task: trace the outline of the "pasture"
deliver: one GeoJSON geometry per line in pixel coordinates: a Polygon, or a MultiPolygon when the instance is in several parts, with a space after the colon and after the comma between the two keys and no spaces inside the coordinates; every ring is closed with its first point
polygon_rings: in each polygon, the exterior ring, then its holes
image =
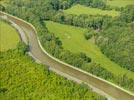
{"type": "Polygon", "coordinates": [[[11,26],[5,22],[1,20],[0,21],[0,51],[5,51],[9,49],[14,49],[19,41],[19,37],[17,31],[11,26]]]}
{"type": "Polygon", "coordinates": [[[124,7],[128,5],[132,5],[133,4],[134,6],[134,0],[107,0],[106,2],[108,3],[106,4],[114,7],[124,7]]]}
{"type": "Polygon", "coordinates": [[[0,0],[0,4],[4,6],[7,6],[9,1],[10,0],[0,0]]]}
{"type": "Polygon", "coordinates": [[[80,14],[94,15],[105,15],[115,17],[115,16],[119,16],[120,13],[114,10],[109,10],[111,11],[107,10],[103,10],[96,8],[92,8],[77,4],[77,5],[72,6],[70,9],[64,10],[64,13],[69,14],[82,15],[80,14]]]}
{"type": "Polygon", "coordinates": [[[77,27],[66,25],[61,24],[50,21],[47,21],[45,22],[47,27],[49,31],[53,33],[58,37],[59,37],[63,44],[63,46],[65,49],[70,50],[70,51],[75,53],[82,52],[86,53],[86,55],[87,55],[91,58],[93,62],[97,62],[96,63],[101,65],[101,67],[103,67],[109,71],[116,75],[121,75],[127,73],[128,77],[132,78],[133,80],[134,78],[134,73],[123,68],[117,64],[113,62],[105,56],[95,44],[90,41],[86,40],[84,36],[84,33],[87,32],[87,29],[85,29],[77,27]]]}

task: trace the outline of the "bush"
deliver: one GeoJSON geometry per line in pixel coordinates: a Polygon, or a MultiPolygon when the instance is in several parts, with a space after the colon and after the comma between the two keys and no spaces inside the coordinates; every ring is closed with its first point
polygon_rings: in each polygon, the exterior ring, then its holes
{"type": "Polygon", "coordinates": [[[87,63],[90,63],[91,62],[91,58],[89,58],[86,54],[81,52],[80,54],[80,58],[85,59],[83,60],[87,63]]]}
{"type": "Polygon", "coordinates": [[[91,39],[93,35],[92,33],[88,32],[89,33],[85,33],[84,35],[87,40],[91,39]]]}

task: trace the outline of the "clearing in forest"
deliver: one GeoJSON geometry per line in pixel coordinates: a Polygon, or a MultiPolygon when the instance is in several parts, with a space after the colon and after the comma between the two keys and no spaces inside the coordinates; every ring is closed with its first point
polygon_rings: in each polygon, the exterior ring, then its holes
{"type": "Polygon", "coordinates": [[[103,10],[96,8],[87,7],[79,4],[72,6],[70,9],[64,10],[64,13],[69,14],[82,15],[80,14],[94,15],[104,15],[113,16],[111,17],[119,16],[120,13],[118,11],[112,10],[103,10]]]}
{"type": "Polygon", "coordinates": [[[54,22],[50,21],[46,21],[46,25],[49,31],[53,33],[58,37],[59,37],[63,44],[63,47],[66,49],[71,51],[75,53],[82,52],[87,53],[85,54],[89,56],[90,58],[91,56],[92,61],[97,63],[101,65],[101,67],[103,67],[109,71],[116,75],[119,75],[127,73],[128,77],[134,79],[134,73],[123,68],[117,64],[113,62],[105,56],[95,44],[90,41],[86,40],[84,36],[84,33],[87,32],[87,29],[85,29],[81,28],[68,25],[61,24],[54,22]]]}
{"type": "Polygon", "coordinates": [[[124,7],[128,5],[132,5],[133,4],[134,6],[134,0],[107,0],[107,5],[109,5],[115,7],[124,7]]]}

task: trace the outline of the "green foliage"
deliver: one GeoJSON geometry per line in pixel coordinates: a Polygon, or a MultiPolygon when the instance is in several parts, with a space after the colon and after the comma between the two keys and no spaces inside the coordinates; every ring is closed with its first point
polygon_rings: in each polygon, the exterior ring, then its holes
{"type": "Polygon", "coordinates": [[[105,7],[106,5],[104,1],[102,0],[93,0],[92,4],[90,5],[93,7],[105,7]]]}
{"type": "Polygon", "coordinates": [[[122,26],[123,27],[113,25],[108,28],[107,28],[100,34],[102,35],[101,38],[98,38],[98,43],[97,43],[101,48],[105,55],[106,55],[112,60],[121,65],[121,66],[134,72],[134,62],[133,64],[134,58],[133,59],[134,55],[133,53],[134,49],[134,45],[133,47],[134,41],[134,24],[128,24],[130,25],[122,26]]]}
{"type": "Polygon", "coordinates": [[[88,68],[90,69],[89,70],[91,73],[101,77],[107,80],[112,80],[113,79],[114,80],[113,76],[114,78],[114,75],[110,72],[106,71],[105,69],[100,67],[100,65],[93,64],[89,66],[92,66],[88,68]]]}
{"type": "Polygon", "coordinates": [[[92,38],[93,34],[93,33],[88,32],[84,34],[84,35],[87,40],[92,38]]]}
{"type": "Polygon", "coordinates": [[[21,42],[20,41],[17,45],[17,48],[18,52],[22,53],[23,54],[24,54],[29,51],[29,46],[25,45],[25,43],[21,42]]]}
{"type": "MultiPolygon", "coordinates": [[[[129,74],[127,74],[129,78],[133,78],[133,74],[134,75],[132,72],[125,69],[108,59],[92,41],[87,41],[84,37],[84,33],[89,31],[87,30],[82,28],[66,25],[57,23],[50,21],[46,21],[46,26],[50,32],[54,33],[55,35],[55,36],[59,37],[62,42],[63,46],[63,47],[65,50],[69,50],[74,53],[78,53],[83,52],[89,57],[93,60],[92,61],[96,63],[102,65],[100,66],[115,74],[116,75],[128,73],[129,74]],[[120,73],[117,71],[120,70],[120,73]]],[[[52,49],[53,47],[52,51],[53,49],[54,51],[56,47],[54,47],[54,42],[52,42],[48,47],[49,49],[47,50],[50,51],[52,50],[49,50],[51,46],[52,49]]],[[[46,44],[46,42],[45,42],[41,44],[46,44]]]]}
{"type": "Polygon", "coordinates": [[[99,77],[104,78],[104,79],[114,83],[124,88],[133,92],[134,92],[134,80],[133,80],[129,78],[128,78],[126,74],[120,75],[117,76],[108,71],[99,65],[94,63],[89,64],[84,66],[82,66],[82,69],[87,71],[99,77]]]}
{"type": "Polygon", "coordinates": [[[1,4],[0,5],[0,11],[5,11],[5,7],[1,4]]]}
{"type": "Polygon", "coordinates": [[[84,60],[84,58],[80,58],[79,55],[71,53],[70,51],[63,51],[65,52],[61,52],[59,55],[59,58],[64,61],[67,62],[67,63],[77,67],[81,67],[84,63],[85,58],[84,60]]]}
{"type": "MultiPolygon", "coordinates": [[[[127,70],[121,67],[115,63],[111,61],[112,60],[114,61],[126,68],[130,70],[134,70],[133,69],[132,67],[128,67],[128,62],[132,65],[133,65],[132,61],[128,60],[129,54],[131,59],[133,56],[131,52],[132,50],[133,52],[133,46],[130,42],[134,40],[131,37],[133,33],[128,35],[126,39],[125,37],[128,33],[127,31],[132,30],[130,27],[127,29],[124,28],[127,24],[131,26],[133,20],[133,16],[131,12],[134,10],[130,10],[131,6],[126,12],[125,10],[126,8],[122,9],[122,13],[121,16],[123,16],[124,17],[114,18],[106,16],[102,16],[94,15],[96,16],[82,15],[67,15],[63,13],[60,9],[66,9],[70,7],[74,4],[80,4],[80,2],[87,6],[97,7],[103,9],[112,9],[106,6],[100,6],[104,4],[102,3],[99,5],[98,0],[82,0],[69,0],[55,0],[57,1],[49,0],[44,0],[46,1],[40,0],[33,0],[29,1],[21,0],[11,0],[8,6],[6,7],[6,11],[27,21],[32,23],[36,28],[38,32],[39,37],[42,44],[45,49],[54,56],[68,63],[80,68],[86,65],[88,61],[84,58],[86,57],[80,55],[81,49],[83,49],[87,56],[91,57],[92,62],[101,62],[100,67],[94,68],[96,69],[91,68],[90,70],[95,74],[101,77],[108,79],[108,78],[111,74],[110,75],[111,71],[114,76],[110,81],[111,81],[122,86],[123,87],[133,91],[133,85],[131,89],[125,80],[126,79],[123,79],[124,83],[125,84],[121,85],[121,82],[116,81],[115,79],[117,79],[118,75],[124,75],[126,72],[128,77],[124,77],[128,80],[133,79],[133,72],[127,70]],[[83,34],[79,34],[78,36],[79,31],[73,30],[73,28],[69,29],[64,27],[64,28],[58,30],[62,30],[63,32],[58,31],[54,28],[57,28],[55,27],[62,28],[57,26],[64,26],[58,24],[54,27],[51,26],[51,31],[54,30],[54,34],[50,33],[49,34],[49,30],[45,25],[44,20],[51,20],[66,24],[83,27],[86,28],[91,28],[96,30],[98,34],[96,37],[94,37],[104,54],[106,54],[111,60],[110,61],[107,57],[102,54],[98,47],[94,45],[91,41],[86,41],[83,34]],[[118,28],[120,31],[120,27],[123,27],[126,31],[125,30],[126,34],[124,35],[123,31],[118,32],[118,28]],[[60,40],[54,35],[56,34],[61,34],[57,37],[62,36],[61,40],[60,40]],[[70,36],[63,36],[65,35],[70,34],[70,30],[72,32],[71,37],[73,36],[74,38],[70,38],[70,36]],[[125,51],[123,48],[126,48],[127,44],[130,50],[125,51]],[[64,37],[69,38],[64,42],[64,37]],[[67,48],[71,48],[70,51],[66,51],[67,48]],[[80,41],[76,41],[77,43],[74,42],[74,40],[82,40],[80,41]],[[123,60],[119,59],[124,56],[123,60]],[[125,13],[128,12],[128,14],[123,14],[124,13],[125,13]],[[64,43],[68,43],[65,46],[64,43]],[[112,35],[113,33],[111,32],[116,32],[112,35]],[[70,61],[73,59],[75,61],[70,61]],[[99,40],[101,40],[102,39],[101,43],[99,40]],[[124,22],[123,18],[125,18],[124,22]],[[107,31],[107,29],[109,30],[111,31],[107,31]],[[77,31],[77,35],[75,35],[76,33],[77,31]],[[77,50],[77,53],[73,53],[76,52],[77,50]],[[126,40],[126,42],[123,41],[126,40]],[[124,62],[124,64],[121,63],[124,62]],[[121,38],[120,36],[121,33],[121,38]]],[[[89,65],[85,70],[88,71],[88,70],[89,65]]],[[[129,81],[133,84],[133,80],[129,81]]],[[[84,29],[80,28],[78,29],[82,30],[84,29]]],[[[86,31],[82,32],[86,34],[86,31]]]]}
{"type": "Polygon", "coordinates": [[[134,21],[134,5],[130,5],[128,6],[127,6],[122,10],[120,18],[121,21],[124,21],[129,23],[134,21]]]}
{"type": "Polygon", "coordinates": [[[114,78],[115,79],[115,83],[116,81],[120,86],[125,87],[131,90],[132,91],[134,91],[134,80],[130,79],[126,76],[126,74],[122,75],[119,76],[114,78]]]}
{"type": "Polygon", "coordinates": [[[126,6],[126,7],[122,9],[120,17],[110,22],[105,25],[104,29],[100,34],[100,36],[98,36],[97,43],[100,47],[104,54],[110,58],[113,61],[119,64],[123,67],[133,72],[134,72],[134,62],[133,64],[134,58],[132,57],[134,57],[133,53],[134,49],[133,47],[134,41],[134,23],[133,25],[134,17],[134,6],[132,5],[128,6],[126,6]]]}
{"type": "Polygon", "coordinates": [[[63,61],[67,62],[69,64],[73,65],[77,67],[81,67],[85,62],[89,62],[92,60],[84,54],[83,53],[83,57],[82,54],[76,54],[71,52],[67,50],[65,50],[63,49],[61,41],[60,42],[59,38],[57,38],[53,35],[47,34],[45,35],[44,33],[45,37],[41,39],[44,39],[40,41],[43,41],[41,42],[44,47],[49,53],[58,58],[62,60],[63,61]],[[48,39],[49,36],[53,36],[50,38],[54,38],[52,39],[48,39]]]}
{"type": "Polygon", "coordinates": [[[83,60],[87,62],[87,63],[91,62],[91,58],[89,58],[86,54],[81,52],[80,54],[80,58],[85,59],[83,60]]]}
{"type": "Polygon", "coordinates": [[[93,15],[82,14],[80,15],[74,15],[70,14],[68,15],[60,11],[61,12],[59,12],[52,18],[50,19],[56,22],[62,23],[63,24],[67,24],[80,27],[87,28],[92,28],[96,30],[101,30],[107,23],[111,22],[112,18],[112,17],[107,16],[93,15]]]}
{"type": "Polygon", "coordinates": [[[4,88],[0,88],[0,93],[4,93],[9,89],[4,88]]]}
{"type": "Polygon", "coordinates": [[[18,52],[18,48],[17,50],[10,50],[6,52],[0,52],[0,97],[2,100],[6,100],[11,99],[15,100],[26,99],[24,100],[35,99],[37,100],[42,99],[65,99],[72,100],[70,99],[77,100],[82,100],[80,99],[87,100],[91,99],[94,100],[105,100],[105,98],[93,92],[86,87],[76,84],[73,82],[55,74],[56,73],[51,72],[42,65],[36,64],[31,58],[26,55],[22,55],[24,54],[22,52],[18,52]]]}
{"type": "Polygon", "coordinates": [[[100,8],[106,8],[107,7],[105,2],[102,0],[67,0],[71,2],[70,4],[72,5],[73,4],[80,4],[93,7],[100,8]]]}
{"type": "MultiPolygon", "coordinates": [[[[77,55],[76,57],[71,54],[72,53],[68,51],[68,52],[59,51],[58,53],[63,55],[59,57],[56,57],[66,62],[67,63],[74,65],[76,67],[82,68],[83,69],[93,74],[103,78],[114,83],[119,85],[127,89],[132,91],[134,90],[133,86],[134,80],[132,79],[133,75],[133,72],[129,71],[125,69],[123,69],[113,62],[109,61],[109,59],[105,58],[105,56],[100,52],[98,48],[91,43],[91,45],[90,46],[90,42],[85,40],[84,42],[82,39],[82,34],[80,31],[80,30],[83,32],[85,31],[80,28],[78,28],[70,26],[52,22],[48,21],[47,20],[46,25],[48,29],[48,30],[56,34],[56,36],[60,37],[60,38],[62,41],[64,48],[65,48],[73,52],[77,53],[82,52],[86,53],[86,55],[82,53],[78,54],[80,55],[80,58],[84,59],[85,62],[79,62],[81,61],[77,55]],[[125,83],[126,81],[124,80],[124,85],[120,83],[120,80],[117,81],[117,79],[120,79],[120,75],[123,75],[127,73],[128,72],[127,76],[126,80],[130,80],[128,81],[132,82],[131,85],[133,87],[127,86],[129,85],[125,83]],[[88,62],[87,58],[88,56],[92,58],[89,60],[92,60],[91,65],[87,65],[90,61],[88,62]],[[67,34],[72,37],[68,38],[67,38],[66,34],[63,34],[63,32],[65,33],[69,33],[67,34]],[[132,77],[129,77],[129,75],[131,72],[132,77]],[[95,64],[93,63],[92,65],[92,62],[95,62],[95,64]],[[83,45],[82,49],[81,46],[81,45],[83,45]],[[77,32],[77,35],[76,34],[75,32],[77,32]],[[102,55],[101,56],[101,57],[98,56],[102,55]],[[75,37],[77,36],[77,38],[75,37]],[[95,55],[94,53],[95,51],[95,55]],[[120,73],[119,71],[120,69],[120,73]],[[104,67],[105,66],[107,67],[104,67]]],[[[53,47],[51,43],[48,47],[48,48],[51,47],[51,48],[53,47]]],[[[103,37],[101,41],[100,39],[100,42],[103,41],[103,37]]],[[[52,50],[53,50],[56,48],[54,47],[52,50]]],[[[103,43],[107,43],[106,41],[103,43]]],[[[47,47],[45,46],[44,46],[45,48],[47,47]]],[[[48,51],[50,51],[49,48],[48,51]]],[[[42,44],[44,44],[43,42],[42,44]]],[[[117,52],[116,50],[115,52],[117,52]]],[[[52,52],[51,54],[53,54],[52,52]]],[[[107,32],[106,33],[107,35],[107,32]]],[[[115,54],[116,56],[116,53],[115,54]]]]}

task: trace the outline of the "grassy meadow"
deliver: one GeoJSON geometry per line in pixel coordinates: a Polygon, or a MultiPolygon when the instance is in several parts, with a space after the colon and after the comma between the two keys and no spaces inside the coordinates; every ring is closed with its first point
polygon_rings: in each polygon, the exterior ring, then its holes
{"type": "Polygon", "coordinates": [[[128,77],[134,79],[134,73],[125,69],[121,68],[122,67],[118,65],[110,60],[103,54],[102,53],[98,47],[93,43],[91,41],[87,41],[84,36],[84,33],[88,31],[87,30],[82,28],[66,25],[61,24],[50,21],[46,21],[46,25],[49,31],[53,33],[58,37],[59,37],[63,44],[63,47],[66,49],[71,51],[75,53],[82,52],[86,53],[93,61],[94,62],[98,63],[99,64],[106,69],[116,75],[120,75],[126,73],[127,73],[128,77]]]}
{"type": "Polygon", "coordinates": [[[119,15],[120,13],[114,10],[109,11],[107,10],[103,10],[96,8],[92,8],[77,4],[77,5],[72,6],[70,9],[64,10],[64,13],[69,14],[82,15],[80,14],[94,15],[106,15],[114,17],[119,15]]]}
{"type": "Polygon", "coordinates": [[[16,30],[11,26],[5,22],[0,20],[0,51],[6,51],[6,50],[15,48],[17,44],[19,41],[19,36],[16,30]]]}
{"type": "Polygon", "coordinates": [[[107,5],[109,5],[115,7],[125,7],[125,6],[133,4],[134,6],[134,0],[107,0],[107,5]]]}
{"type": "Polygon", "coordinates": [[[4,6],[7,6],[9,1],[10,0],[0,0],[0,4],[4,6]]]}

